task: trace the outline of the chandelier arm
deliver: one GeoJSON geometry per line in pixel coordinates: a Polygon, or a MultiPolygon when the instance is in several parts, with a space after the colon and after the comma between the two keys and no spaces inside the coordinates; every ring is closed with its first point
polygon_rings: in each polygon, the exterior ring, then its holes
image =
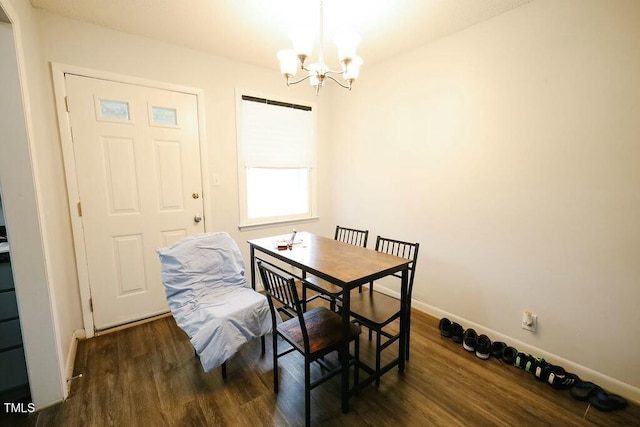
{"type": "Polygon", "coordinates": [[[287,80],[287,86],[294,85],[304,81],[310,78],[310,74],[306,75],[306,76],[295,81],[291,81],[287,80]]]}
{"type": "MultiPolygon", "coordinates": [[[[325,69],[324,74],[336,74],[341,75],[345,73],[345,71],[343,70],[337,70],[325,69]]],[[[301,69],[311,74],[316,73],[318,73],[318,71],[313,69],[309,69],[306,64],[301,67],[301,69]]],[[[326,64],[321,64],[326,66],[326,64]]]]}
{"type": "Polygon", "coordinates": [[[351,89],[351,87],[347,85],[346,85],[333,77],[333,76],[326,74],[325,77],[330,79],[332,80],[344,88],[349,89],[351,89]]]}

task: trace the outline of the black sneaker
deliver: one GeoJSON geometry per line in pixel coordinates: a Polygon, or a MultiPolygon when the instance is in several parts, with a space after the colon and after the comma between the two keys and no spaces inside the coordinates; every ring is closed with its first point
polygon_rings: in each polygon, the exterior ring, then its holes
{"type": "Polygon", "coordinates": [[[462,343],[465,350],[472,352],[474,352],[476,347],[478,336],[475,330],[470,328],[464,332],[463,339],[463,343],[462,343]]]}
{"type": "Polygon", "coordinates": [[[464,330],[461,325],[455,322],[453,322],[451,326],[452,337],[451,337],[454,342],[458,343],[462,343],[463,340],[464,330]]]}
{"type": "Polygon", "coordinates": [[[514,366],[515,366],[521,369],[525,369],[526,364],[532,360],[532,356],[527,353],[522,352],[518,352],[514,361],[514,366]]]}
{"type": "Polygon", "coordinates": [[[504,349],[502,359],[506,364],[510,365],[514,365],[517,354],[518,354],[518,350],[513,347],[509,346],[504,349]]]}
{"type": "Polygon", "coordinates": [[[538,358],[531,356],[529,360],[525,363],[524,370],[531,374],[535,375],[536,370],[539,365],[545,365],[546,363],[543,358],[538,358]]]}
{"type": "Polygon", "coordinates": [[[477,338],[476,345],[476,356],[484,360],[488,359],[491,355],[492,344],[491,341],[487,335],[482,334],[477,338]]]}
{"type": "Polygon", "coordinates": [[[502,359],[503,353],[504,351],[507,347],[506,343],[500,341],[492,342],[491,355],[494,357],[498,359],[502,359]]]}
{"type": "Polygon", "coordinates": [[[539,370],[539,373],[537,369],[534,375],[541,381],[548,382],[549,378],[552,373],[556,375],[558,374],[562,375],[567,372],[560,366],[548,364],[539,370]]]}
{"type": "Polygon", "coordinates": [[[591,404],[601,411],[611,411],[624,408],[627,404],[626,400],[622,397],[618,395],[606,392],[607,391],[601,390],[590,397],[589,400],[591,404]]]}
{"type": "Polygon", "coordinates": [[[593,396],[597,394],[603,390],[599,385],[589,381],[584,381],[576,384],[570,391],[571,396],[576,399],[582,401],[587,401],[593,396]]]}
{"type": "Polygon", "coordinates": [[[543,377],[544,369],[551,365],[543,359],[538,359],[533,370],[533,373],[537,380],[546,381],[548,378],[548,370],[547,373],[547,377],[545,378],[543,377]]]}
{"type": "Polygon", "coordinates": [[[442,318],[439,323],[439,327],[441,336],[446,338],[450,338],[452,336],[451,321],[447,318],[442,318]]]}
{"type": "Polygon", "coordinates": [[[562,374],[557,374],[552,372],[549,376],[548,383],[555,389],[569,389],[581,381],[577,375],[570,373],[566,372],[562,374]]]}

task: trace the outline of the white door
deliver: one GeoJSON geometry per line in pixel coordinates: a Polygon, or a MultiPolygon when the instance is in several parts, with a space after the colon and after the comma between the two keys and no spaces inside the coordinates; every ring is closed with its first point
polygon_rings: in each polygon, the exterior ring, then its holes
{"type": "Polygon", "coordinates": [[[161,279],[160,264],[155,249],[190,234],[204,231],[197,103],[195,95],[67,74],[66,85],[80,203],[78,208],[81,215],[95,329],[100,330],[166,312],[168,308],[161,279]]]}

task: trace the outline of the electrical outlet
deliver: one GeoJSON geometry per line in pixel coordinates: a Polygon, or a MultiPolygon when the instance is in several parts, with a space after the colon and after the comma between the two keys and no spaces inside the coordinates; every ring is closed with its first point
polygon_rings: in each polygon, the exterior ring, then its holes
{"type": "Polygon", "coordinates": [[[536,331],[537,327],[537,315],[534,314],[528,311],[523,312],[522,323],[522,329],[528,330],[534,332],[536,331]]]}

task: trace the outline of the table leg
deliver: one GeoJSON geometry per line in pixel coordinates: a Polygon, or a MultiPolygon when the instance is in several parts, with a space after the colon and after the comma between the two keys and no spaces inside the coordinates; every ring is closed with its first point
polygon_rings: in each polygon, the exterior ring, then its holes
{"type": "Polygon", "coordinates": [[[399,358],[398,365],[399,371],[403,371],[405,367],[406,357],[406,343],[408,323],[408,316],[407,312],[408,304],[408,277],[409,269],[402,270],[401,299],[400,308],[401,306],[400,322],[400,331],[399,354],[399,358]]]}
{"type": "Polygon", "coordinates": [[[340,359],[342,371],[341,385],[342,409],[343,413],[349,413],[349,338],[348,340],[350,324],[350,289],[344,289],[343,294],[342,320],[343,340],[342,350],[340,353],[340,359]]]}
{"type": "Polygon", "coordinates": [[[252,289],[256,290],[256,284],[255,273],[256,275],[255,268],[255,249],[253,245],[250,245],[250,263],[251,279],[251,283],[252,289]]]}

